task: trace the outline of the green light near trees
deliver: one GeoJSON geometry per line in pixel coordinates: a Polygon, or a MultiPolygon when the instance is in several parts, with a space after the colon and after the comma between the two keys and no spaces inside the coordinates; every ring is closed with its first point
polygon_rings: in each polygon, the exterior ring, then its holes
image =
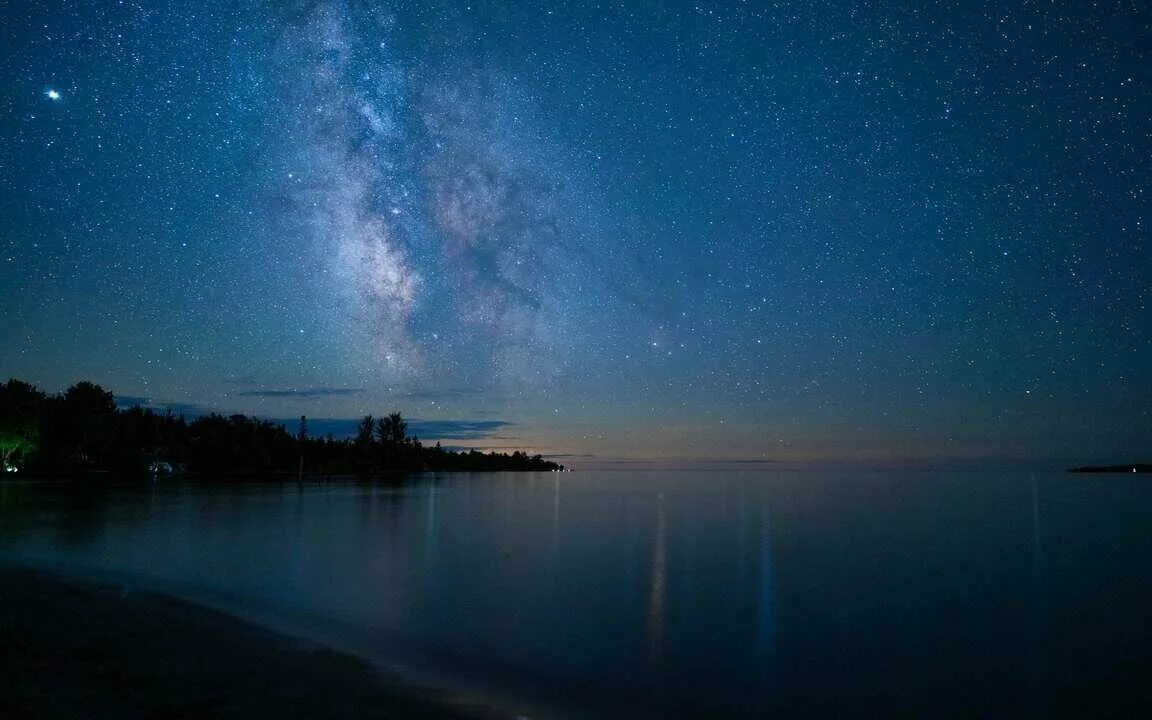
{"type": "Polygon", "coordinates": [[[5,473],[16,472],[23,468],[28,459],[40,449],[41,439],[41,429],[39,419],[46,399],[46,395],[30,384],[15,379],[11,379],[0,385],[0,465],[5,473]]]}
{"type": "Polygon", "coordinates": [[[21,467],[25,459],[37,451],[39,447],[39,429],[36,420],[26,419],[14,422],[10,420],[0,427],[0,462],[5,472],[17,472],[21,467]]]}
{"type": "Polygon", "coordinates": [[[5,472],[17,472],[25,458],[36,451],[38,447],[38,429],[33,421],[23,424],[0,429],[0,461],[5,472]]]}

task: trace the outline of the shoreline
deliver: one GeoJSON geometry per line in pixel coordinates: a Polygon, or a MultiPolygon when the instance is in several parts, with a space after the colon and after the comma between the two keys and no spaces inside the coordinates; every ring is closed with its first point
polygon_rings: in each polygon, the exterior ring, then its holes
{"type": "Polygon", "coordinates": [[[218,610],[149,590],[123,591],[108,584],[58,576],[27,568],[0,567],[0,636],[6,638],[0,651],[0,716],[30,718],[110,718],[133,717],[195,718],[308,717],[357,718],[375,717],[493,719],[502,716],[493,709],[434,694],[385,674],[366,659],[331,649],[323,644],[278,633],[218,610]]]}

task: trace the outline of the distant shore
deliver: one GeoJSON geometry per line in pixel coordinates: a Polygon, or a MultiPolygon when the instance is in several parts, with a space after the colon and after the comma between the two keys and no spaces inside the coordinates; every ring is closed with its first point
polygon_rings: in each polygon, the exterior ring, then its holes
{"type": "Polygon", "coordinates": [[[1087,466],[1071,468],[1067,471],[1073,473],[1125,473],[1129,474],[1134,473],[1152,473],[1152,464],[1133,463],[1131,464],[1100,466],[1087,466]]]}
{"type": "Polygon", "coordinates": [[[447,702],[381,677],[367,662],[314,645],[284,637],[219,612],[146,591],[124,592],[118,588],[55,578],[22,569],[0,568],[0,711],[0,717],[41,718],[250,718],[261,717],[294,718],[496,718],[494,711],[447,702]]]}

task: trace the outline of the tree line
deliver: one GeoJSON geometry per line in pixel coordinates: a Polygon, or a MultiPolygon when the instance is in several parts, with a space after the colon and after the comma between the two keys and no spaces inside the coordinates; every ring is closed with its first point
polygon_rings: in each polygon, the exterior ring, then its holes
{"type": "Polygon", "coordinates": [[[0,459],[4,471],[46,476],[91,471],[107,471],[125,476],[175,472],[215,478],[239,475],[273,477],[307,474],[372,476],[430,470],[449,471],[562,470],[564,466],[524,452],[505,453],[447,450],[438,443],[430,447],[408,433],[408,425],[400,413],[363,417],[353,438],[311,437],[303,416],[295,433],[280,424],[240,414],[227,416],[211,414],[187,420],[183,415],[137,406],[119,410],[112,393],[88,381],[77,382],[61,394],[49,394],[24,381],[12,379],[0,386],[0,459]]]}

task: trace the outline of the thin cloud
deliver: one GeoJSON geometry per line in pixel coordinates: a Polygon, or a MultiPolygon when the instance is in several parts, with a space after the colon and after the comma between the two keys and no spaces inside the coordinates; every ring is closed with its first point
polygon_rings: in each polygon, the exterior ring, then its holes
{"type": "Polygon", "coordinates": [[[150,402],[149,398],[142,396],[118,395],[114,395],[114,400],[118,408],[125,409],[137,406],[144,407],[149,406],[150,402]]]}
{"type": "Polygon", "coordinates": [[[478,395],[481,390],[474,388],[449,388],[441,390],[431,389],[421,390],[417,390],[401,393],[396,397],[402,399],[411,400],[441,402],[449,400],[453,400],[478,395]]]}
{"type": "Polygon", "coordinates": [[[343,388],[317,387],[316,388],[288,389],[245,390],[234,394],[239,397],[278,398],[296,399],[300,400],[331,397],[336,397],[360,394],[364,392],[364,388],[343,388]]]}
{"type": "MultiPolygon", "coordinates": [[[[514,426],[514,423],[501,420],[430,420],[408,419],[408,434],[427,442],[442,440],[501,440],[514,439],[499,434],[502,429],[514,426]]],[[[324,437],[330,434],[335,438],[347,438],[355,435],[361,418],[317,418],[307,417],[309,434],[313,437],[324,437]]],[[[299,417],[284,419],[271,420],[291,428],[299,422],[299,417]]]]}
{"type": "Polygon", "coordinates": [[[114,395],[114,399],[118,408],[122,410],[138,407],[161,413],[168,412],[190,418],[195,418],[220,412],[216,409],[196,403],[180,402],[157,402],[145,396],[114,395]]]}
{"type": "Polygon", "coordinates": [[[423,439],[441,439],[464,440],[487,439],[509,439],[498,435],[499,430],[516,425],[510,422],[501,420],[410,420],[409,425],[409,434],[417,436],[423,439]]]}

